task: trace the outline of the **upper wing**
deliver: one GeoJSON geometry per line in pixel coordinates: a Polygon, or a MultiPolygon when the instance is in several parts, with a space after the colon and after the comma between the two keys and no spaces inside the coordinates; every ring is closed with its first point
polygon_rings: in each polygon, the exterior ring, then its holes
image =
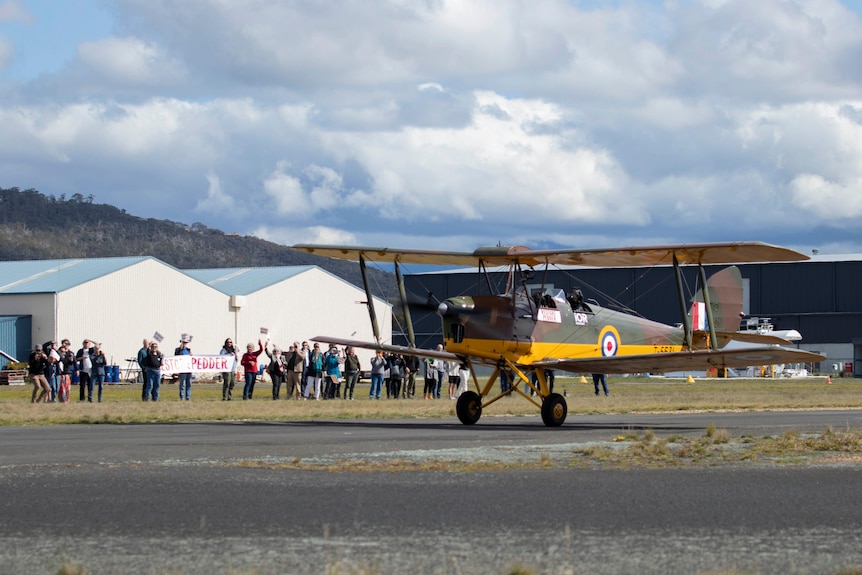
{"type": "Polygon", "coordinates": [[[666,353],[603,357],[558,359],[548,359],[532,363],[529,367],[541,367],[581,373],[661,373],[671,371],[705,370],[711,368],[730,368],[789,363],[817,362],[824,360],[825,356],[801,350],[784,348],[773,346],[764,346],[723,350],[702,350],[666,353]]]}
{"type": "Polygon", "coordinates": [[[296,249],[323,256],[355,261],[362,257],[370,261],[462,266],[475,266],[481,263],[493,266],[507,265],[515,262],[531,266],[544,264],[589,266],[595,267],[653,266],[672,263],[675,255],[679,264],[720,264],[808,260],[808,256],[792,250],[759,242],[716,243],[642,246],[602,249],[533,250],[523,246],[496,246],[479,248],[472,252],[439,251],[431,250],[403,250],[381,247],[347,246],[300,244],[291,246],[296,249]]]}
{"type": "Polygon", "coordinates": [[[462,362],[461,358],[455,354],[443,351],[386,344],[381,344],[363,341],[324,336],[311,338],[312,341],[325,343],[333,343],[337,345],[356,347],[358,348],[380,350],[385,352],[439,359],[456,362],[462,362]]]}

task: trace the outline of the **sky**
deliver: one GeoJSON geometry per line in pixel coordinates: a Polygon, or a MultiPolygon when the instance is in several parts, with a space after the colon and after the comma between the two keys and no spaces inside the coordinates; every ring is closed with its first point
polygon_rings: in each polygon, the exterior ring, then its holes
{"type": "Polygon", "coordinates": [[[480,245],[519,244],[537,248],[590,248],[723,241],[762,241],[821,254],[862,253],[862,0],[590,0],[298,0],[279,2],[255,0],[0,0],[0,185],[68,198],[77,193],[138,216],[206,226],[285,244],[318,243],[471,251],[480,245]]]}

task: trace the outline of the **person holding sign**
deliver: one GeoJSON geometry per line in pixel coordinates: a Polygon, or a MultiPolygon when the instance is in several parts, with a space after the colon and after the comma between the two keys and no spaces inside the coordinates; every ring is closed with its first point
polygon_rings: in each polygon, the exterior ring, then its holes
{"type": "Polygon", "coordinates": [[[146,380],[143,401],[158,401],[161,381],[161,368],[164,356],[159,350],[159,345],[157,341],[151,341],[145,358],[146,374],[146,380]]]}
{"type": "Polygon", "coordinates": [[[252,343],[247,344],[247,352],[242,355],[241,364],[244,369],[245,384],[243,392],[243,400],[248,400],[252,399],[255,384],[258,373],[258,364],[257,359],[264,351],[262,341],[258,340],[258,349],[256,352],[252,343]]]}
{"type": "MultiPolygon", "coordinates": [[[[190,392],[192,376],[191,372],[186,372],[182,373],[179,373],[179,399],[188,401],[190,398],[190,392]]],[[[180,341],[180,346],[175,349],[174,355],[192,355],[191,349],[187,346],[190,342],[191,337],[186,334],[183,334],[180,341]]]]}

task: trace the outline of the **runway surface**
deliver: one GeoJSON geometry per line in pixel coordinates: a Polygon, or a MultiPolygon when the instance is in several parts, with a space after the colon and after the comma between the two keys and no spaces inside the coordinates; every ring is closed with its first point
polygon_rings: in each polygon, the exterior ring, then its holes
{"type": "Polygon", "coordinates": [[[773,466],[742,463],[681,469],[521,468],[509,462],[559,460],[581,443],[606,442],[629,430],[652,429],[659,435],[702,435],[710,423],[736,437],[862,427],[861,411],[644,415],[573,417],[560,429],[546,429],[537,418],[485,418],[471,428],[451,420],[407,420],[99,425],[0,428],[0,477],[5,493],[0,506],[0,573],[56,573],[60,564],[81,564],[90,574],[119,573],[508,573],[519,564],[537,573],[834,573],[862,564],[862,465],[773,466]],[[504,462],[498,469],[479,471],[374,471],[338,472],[278,467],[296,461],[325,464],[329,470],[351,461],[480,460],[504,462]]]}

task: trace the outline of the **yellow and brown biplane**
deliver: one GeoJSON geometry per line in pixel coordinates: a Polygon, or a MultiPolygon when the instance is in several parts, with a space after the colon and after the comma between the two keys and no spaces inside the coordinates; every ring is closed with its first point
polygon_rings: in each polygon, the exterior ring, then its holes
{"type": "Polygon", "coordinates": [[[376,342],[320,336],[313,340],[456,362],[468,367],[476,389],[460,394],[455,409],[462,424],[476,424],[485,408],[507,394],[518,393],[537,406],[546,426],[560,426],[565,420],[568,408],[564,396],[550,391],[545,370],[560,370],[578,373],[656,373],[823,361],[824,356],[783,346],[791,342],[770,335],[737,333],[742,310],[742,279],[737,267],[725,268],[707,279],[703,265],[800,261],[809,257],[789,249],[758,242],[733,242],[601,249],[534,250],[521,246],[482,247],[470,253],[348,246],[294,245],[294,250],[359,262],[376,342]],[[600,267],[673,265],[681,318],[680,326],[671,326],[587,302],[577,290],[568,294],[552,289],[529,290],[526,281],[537,267],[564,266],[600,267]],[[508,268],[506,289],[495,291],[490,280],[477,282],[477,293],[447,298],[436,307],[443,324],[444,351],[416,348],[401,268],[401,264],[427,264],[476,267],[480,276],[487,278],[490,269],[508,268]],[[407,326],[408,347],[381,343],[366,274],[367,262],[393,263],[407,326]],[[684,296],[680,267],[698,265],[700,287],[690,308],[684,296]],[[502,371],[514,375],[514,384],[499,393],[491,393],[502,371]],[[473,367],[478,363],[494,367],[491,375],[481,384],[473,367]]]}

